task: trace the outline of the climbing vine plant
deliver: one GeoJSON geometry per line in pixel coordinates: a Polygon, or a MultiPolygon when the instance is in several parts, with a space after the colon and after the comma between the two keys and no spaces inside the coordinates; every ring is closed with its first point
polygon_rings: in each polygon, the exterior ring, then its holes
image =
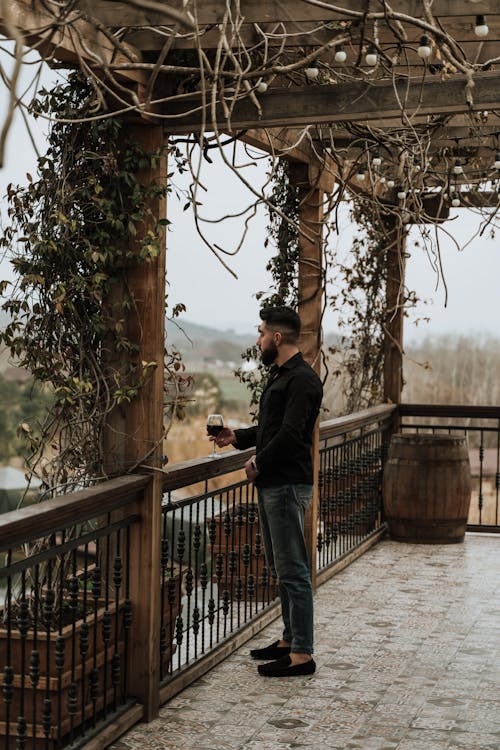
{"type": "MultiPolygon", "coordinates": [[[[296,309],[298,302],[298,280],[299,240],[298,225],[300,200],[299,189],[290,181],[289,164],[286,160],[280,159],[273,173],[273,185],[268,206],[269,223],[267,227],[267,236],[264,244],[266,248],[271,242],[278,251],[269,261],[265,269],[270,273],[272,282],[270,290],[257,292],[256,297],[261,303],[261,307],[285,305],[296,309]],[[277,208],[279,212],[272,208],[277,208]]],[[[267,376],[267,369],[260,361],[260,352],[255,344],[242,354],[242,359],[247,362],[255,361],[259,363],[256,369],[247,372],[240,368],[236,370],[236,375],[248,388],[250,395],[250,408],[258,405],[263,386],[267,376]]]]}
{"type": "MultiPolygon", "coordinates": [[[[138,343],[127,335],[127,320],[136,303],[125,281],[132,268],[157,256],[161,250],[162,226],[167,220],[151,216],[150,201],[166,192],[166,183],[141,184],[136,173],[158,164],[161,152],[148,153],[130,137],[127,126],[118,118],[85,120],[95,106],[95,93],[83,77],[75,74],[67,83],[40,94],[33,107],[35,113],[49,114],[54,120],[48,138],[48,151],[38,161],[38,175],[24,187],[8,186],[9,222],[0,239],[0,245],[11,254],[17,282],[2,281],[3,307],[10,319],[0,338],[18,362],[52,393],[52,404],[43,423],[24,423],[19,427],[27,442],[29,470],[43,480],[48,496],[105,477],[104,428],[111,412],[134,399],[154,368],[165,365],[176,379],[183,368],[176,353],[168,355],[164,363],[137,361],[138,343]],[[153,227],[144,233],[143,225],[153,227]]],[[[178,396],[182,384],[174,389],[178,396]]]]}
{"type": "MultiPolygon", "coordinates": [[[[390,230],[399,226],[399,246],[403,247],[407,229],[396,215],[378,211],[373,202],[358,195],[354,197],[350,217],[357,230],[347,259],[340,263],[336,258],[330,259],[331,264],[335,264],[336,292],[329,296],[329,305],[338,312],[341,335],[339,345],[329,350],[341,364],[333,374],[340,377],[343,384],[345,401],[345,412],[349,413],[381,403],[383,399],[383,377],[385,342],[388,320],[397,311],[387,309],[386,289],[388,280],[389,254],[394,237],[390,230]]],[[[405,316],[419,303],[416,293],[403,286],[397,306],[403,308],[405,316]]]]}

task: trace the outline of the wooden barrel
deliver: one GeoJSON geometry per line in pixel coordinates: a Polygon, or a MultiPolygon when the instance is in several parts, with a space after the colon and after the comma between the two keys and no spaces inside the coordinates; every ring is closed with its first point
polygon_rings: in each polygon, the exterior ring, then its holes
{"type": "Polygon", "coordinates": [[[443,434],[426,434],[406,433],[393,435],[389,448],[388,459],[384,470],[383,489],[385,518],[392,538],[401,541],[424,543],[456,543],[464,539],[471,497],[471,480],[467,441],[465,437],[443,434]]]}

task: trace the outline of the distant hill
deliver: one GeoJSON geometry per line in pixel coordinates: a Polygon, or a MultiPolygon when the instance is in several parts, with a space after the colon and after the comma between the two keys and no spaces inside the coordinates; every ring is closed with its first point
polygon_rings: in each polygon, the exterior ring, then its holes
{"type": "Polygon", "coordinates": [[[229,359],[240,358],[240,354],[255,342],[256,337],[251,334],[239,334],[231,329],[223,330],[187,321],[177,322],[167,320],[166,328],[167,334],[167,344],[176,347],[187,356],[204,354],[229,359]]]}

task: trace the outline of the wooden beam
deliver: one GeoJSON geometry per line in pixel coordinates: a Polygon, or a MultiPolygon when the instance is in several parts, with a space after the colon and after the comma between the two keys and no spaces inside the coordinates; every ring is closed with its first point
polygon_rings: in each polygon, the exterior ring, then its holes
{"type": "MultiPolygon", "coordinates": [[[[301,164],[291,165],[290,176],[292,184],[299,188],[301,199],[299,210],[299,227],[304,231],[299,235],[298,310],[302,325],[299,346],[305,359],[319,375],[321,371],[321,328],[323,301],[322,240],[323,212],[323,192],[310,183],[307,167],[301,164]]],[[[314,432],[312,449],[314,478],[313,483],[313,500],[306,513],[305,522],[305,536],[310,562],[312,585],[316,589],[316,569],[318,502],[319,438],[319,420],[317,420],[314,432]]]]}
{"type": "MultiPolygon", "coordinates": [[[[235,102],[230,125],[233,131],[248,128],[302,125],[348,121],[367,121],[384,117],[396,117],[401,114],[400,103],[404,103],[406,114],[430,115],[500,109],[500,73],[494,72],[475,74],[471,106],[467,101],[466,78],[457,75],[447,80],[430,80],[409,85],[405,79],[399,79],[394,84],[384,81],[312,86],[294,89],[272,89],[259,97],[262,113],[258,112],[253,102],[246,98],[235,102]]],[[[203,107],[201,96],[197,94],[184,98],[167,101],[162,112],[169,131],[174,134],[198,131],[203,121],[202,112],[204,108],[208,130],[213,128],[209,103],[203,107]]],[[[228,126],[223,109],[219,104],[216,112],[217,128],[227,130],[228,126]]]]}
{"type": "Polygon", "coordinates": [[[397,404],[401,403],[401,395],[403,383],[403,339],[405,264],[405,253],[406,233],[395,214],[387,214],[385,218],[387,256],[386,309],[384,328],[384,362],[383,383],[384,401],[390,403],[397,404]]]}
{"type": "MultiPolygon", "coordinates": [[[[158,714],[160,667],[160,562],[162,479],[162,458],[165,316],[165,234],[163,229],[159,255],[134,267],[128,278],[129,289],[136,303],[128,324],[130,339],[139,343],[135,362],[156,362],[156,366],[136,397],[126,408],[127,457],[129,469],[151,467],[152,477],[140,508],[141,523],[134,526],[131,547],[131,577],[130,586],[134,617],[130,655],[130,691],[144,706],[144,717],[148,722],[158,714]]],[[[162,126],[137,125],[133,129],[134,140],[144,148],[148,154],[164,147],[164,135],[162,126]]],[[[150,200],[151,218],[144,220],[143,233],[156,228],[156,222],[166,216],[165,198],[159,196],[150,200]]],[[[159,159],[156,167],[138,173],[137,177],[146,185],[154,181],[161,184],[167,179],[166,157],[159,159]]],[[[138,236],[135,248],[139,253],[141,238],[138,236]]]]}
{"type": "Polygon", "coordinates": [[[329,194],[333,192],[337,175],[337,167],[330,155],[325,152],[320,144],[313,146],[310,139],[302,137],[302,132],[290,128],[277,128],[273,129],[250,129],[243,132],[238,139],[244,142],[274,156],[304,163],[308,165],[308,178],[309,184],[329,194]]]}
{"type": "MultiPolygon", "coordinates": [[[[315,6],[303,0],[240,0],[240,14],[246,23],[280,23],[284,21],[326,21],[343,20],[356,18],[348,12],[354,12],[361,19],[367,8],[366,0],[343,0],[327,1],[321,6],[315,6]],[[329,11],[328,5],[337,9],[329,11]]],[[[91,0],[91,15],[110,27],[134,27],[172,24],[172,18],[165,12],[172,9],[187,11],[193,10],[193,3],[189,1],[185,9],[183,0],[171,0],[166,4],[166,11],[161,10],[159,1],[155,3],[152,9],[135,7],[123,2],[116,2],[108,0],[91,0]]],[[[499,10],[497,0],[433,0],[432,11],[435,17],[455,16],[473,16],[477,14],[498,14],[499,10]]],[[[222,23],[227,10],[227,4],[225,0],[204,0],[196,6],[196,16],[199,26],[222,23]]],[[[422,0],[392,0],[386,5],[394,12],[419,17],[423,15],[422,0]]],[[[384,13],[385,3],[376,0],[370,3],[369,13],[384,13]]],[[[77,0],[76,6],[85,12],[89,7],[88,0],[77,0]]]]}
{"type": "MultiPolygon", "coordinates": [[[[90,66],[104,66],[110,63],[119,64],[138,62],[142,59],[139,51],[125,45],[130,58],[120,53],[106,35],[87,22],[81,19],[77,13],[70,12],[63,19],[56,13],[51,13],[46,10],[47,6],[25,0],[9,0],[9,12],[3,18],[0,4],[0,33],[9,38],[9,28],[14,27],[19,30],[25,45],[37,49],[43,58],[70,64],[79,64],[82,59],[90,66]]],[[[139,82],[144,81],[144,72],[128,70],[117,73],[120,77],[139,82]]]]}
{"type": "MultiPolygon", "coordinates": [[[[234,48],[262,43],[264,34],[269,47],[279,47],[285,40],[287,49],[306,46],[311,48],[323,46],[348,32],[354,49],[350,56],[354,58],[357,54],[356,48],[360,41],[363,26],[361,22],[355,22],[348,28],[334,28],[327,22],[290,20],[278,23],[264,23],[257,26],[253,23],[243,23],[238,29],[238,34],[232,34],[230,29],[226,35],[229,45],[234,48]]],[[[195,34],[178,33],[170,26],[155,25],[155,27],[131,28],[126,37],[127,41],[136,48],[145,51],[160,51],[167,41],[172,44],[171,49],[197,49],[199,43],[205,49],[216,49],[220,43],[220,31],[212,25],[199,28],[199,36],[195,34]]],[[[474,34],[474,16],[447,18],[441,23],[443,30],[459,43],[468,59],[479,53],[477,62],[499,56],[495,51],[496,43],[500,38],[500,15],[488,16],[489,33],[486,39],[480,40],[474,34]]],[[[407,37],[407,44],[403,56],[404,64],[409,63],[422,67],[422,61],[415,53],[411,54],[411,46],[415,51],[419,44],[422,28],[406,23],[402,25],[407,37]]],[[[392,59],[397,41],[392,29],[383,20],[378,26],[378,43],[392,59]]],[[[333,63],[335,68],[345,70],[346,66],[333,63]]],[[[321,60],[327,59],[322,55],[321,60]]]]}

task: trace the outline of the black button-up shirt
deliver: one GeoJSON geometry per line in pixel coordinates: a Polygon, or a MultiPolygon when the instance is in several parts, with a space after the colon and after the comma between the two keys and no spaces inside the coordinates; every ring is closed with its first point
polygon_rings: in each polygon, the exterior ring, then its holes
{"type": "Polygon", "coordinates": [[[241,450],[256,445],[256,462],[259,473],[255,482],[259,486],[277,486],[285,484],[313,484],[313,473],[311,452],[313,428],[320,409],[323,391],[322,383],[314,371],[304,360],[300,351],[281,366],[274,365],[271,369],[269,379],[261,395],[258,422],[257,426],[246,429],[235,430],[236,440],[235,447],[241,450]]]}

